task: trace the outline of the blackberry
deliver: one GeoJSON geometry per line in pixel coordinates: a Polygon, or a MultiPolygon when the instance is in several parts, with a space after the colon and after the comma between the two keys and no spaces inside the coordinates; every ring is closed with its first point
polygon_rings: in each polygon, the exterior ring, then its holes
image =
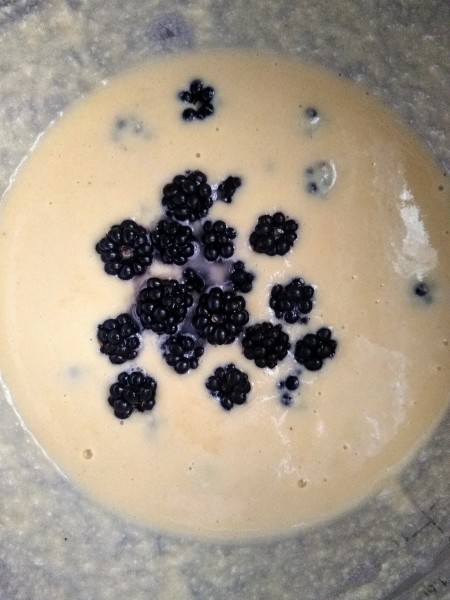
{"type": "Polygon", "coordinates": [[[188,308],[193,304],[193,298],[184,285],[172,279],[150,278],[144,287],[140,291],[137,298],[136,312],[143,328],[150,329],[159,335],[164,334],[175,334],[179,324],[185,319],[188,308]]]}
{"type": "Polygon", "coordinates": [[[204,354],[204,349],[202,345],[196,345],[195,340],[192,336],[184,334],[177,334],[169,337],[163,344],[162,347],[163,356],[167,364],[172,367],[179,374],[184,374],[190,369],[196,369],[199,364],[199,358],[204,354]]]}
{"type": "Polygon", "coordinates": [[[202,293],[205,289],[206,285],[204,280],[193,268],[187,267],[183,272],[183,276],[182,281],[188,291],[202,293]]]}
{"type": "Polygon", "coordinates": [[[306,369],[313,371],[320,370],[323,365],[323,361],[328,358],[332,358],[336,351],[337,345],[337,341],[331,338],[331,329],[324,327],[318,330],[316,334],[310,333],[306,334],[302,339],[297,342],[294,354],[295,358],[299,363],[304,365],[306,369]]]}
{"type": "Polygon", "coordinates": [[[151,239],[155,248],[158,252],[162,262],[168,264],[184,265],[195,252],[195,239],[191,227],[170,220],[164,219],[160,220],[155,230],[151,232],[151,239]]]}
{"type": "Polygon", "coordinates": [[[241,178],[234,176],[229,176],[218,185],[216,199],[227,203],[231,203],[237,188],[241,186],[242,182],[241,178]]]}
{"type": "Polygon", "coordinates": [[[249,314],[245,309],[246,305],[245,298],[230,291],[224,291],[218,287],[213,287],[207,292],[200,295],[198,303],[196,307],[193,319],[193,324],[199,335],[210,343],[216,345],[231,344],[242,331],[249,318],[249,314]]]}
{"type": "Polygon", "coordinates": [[[107,234],[96,244],[95,248],[104,264],[104,269],[107,274],[112,275],[116,275],[123,280],[129,280],[135,276],[143,274],[147,268],[152,263],[153,255],[153,249],[148,231],[130,218],[117,225],[113,225],[107,234]]]}
{"type": "Polygon", "coordinates": [[[188,90],[181,91],[179,94],[179,98],[186,103],[193,104],[195,108],[188,108],[183,111],[182,118],[187,121],[196,120],[203,120],[214,113],[214,107],[212,103],[215,94],[215,90],[210,86],[205,87],[202,81],[197,79],[192,81],[188,90]]]}
{"type": "Polygon", "coordinates": [[[298,321],[305,322],[308,320],[304,316],[312,310],[313,304],[314,289],[311,285],[307,285],[302,278],[294,278],[290,283],[285,286],[278,284],[272,287],[270,296],[269,305],[278,319],[283,319],[290,324],[296,323],[298,321]]]}
{"type": "Polygon", "coordinates": [[[117,381],[110,386],[108,401],[110,405],[114,410],[115,416],[120,419],[126,419],[132,414],[133,410],[137,410],[141,412],[148,410],[152,410],[156,401],[155,399],[157,386],[157,382],[150,376],[140,371],[132,371],[130,372],[123,372],[118,375],[117,381]]]}
{"type": "Polygon", "coordinates": [[[238,261],[232,264],[229,277],[231,283],[234,291],[238,291],[244,293],[251,292],[254,278],[254,274],[245,270],[245,265],[242,261],[238,261]]]}
{"type": "Polygon", "coordinates": [[[274,325],[269,322],[263,322],[251,326],[246,329],[242,341],[243,353],[246,358],[254,361],[257,367],[262,368],[274,368],[278,362],[285,358],[290,347],[289,335],[283,331],[281,325],[274,325]]]}
{"type": "Polygon", "coordinates": [[[116,364],[122,364],[128,360],[136,358],[140,344],[139,334],[139,327],[129,314],[123,313],[117,317],[108,319],[98,326],[97,334],[97,338],[100,343],[100,351],[108,356],[111,363],[116,364]]]}
{"type": "Polygon", "coordinates": [[[203,225],[203,233],[201,240],[203,247],[203,253],[206,259],[212,262],[222,258],[226,259],[231,257],[234,252],[234,246],[232,241],[236,236],[236,230],[233,228],[226,225],[224,221],[220,220],[214,222],[206,221],[203,225]]]}
{"type": "Polygon", "coordinates": [[[234,364],[230,363],[225,367],[219,367],[214,372],[205,382],[206,387],[213,397],[219,398],[221,406],[226,410],[231,410],[234,405],[241,405],[246,402],[247,396],[251,389],[251,385],[246,373],[236,368],[234,364]]]}
{"type": "Polygon", "coordinates": [[[192,222],[206,217],[209,210],[213,203],[211,188],[207,181],[206,175],[200,171],[187,171],[184,175],[182,174],[175,176],[171,183],[166,184],[163,189],[163,193],[162,204],[168,217],[173,218],[179,221],[187,221],[192,222]]]}
{"type": "Polygon", "coordinates": [[[258,253],[263,253],[270,256],[279,255],[283,256],[291,249],[297,237],[298,224],[295,220],[288,218],[280,211],[272,215],[264,215],[260,216],[254,230],[250,236],[250,244],[253,250],[258,253]]]}

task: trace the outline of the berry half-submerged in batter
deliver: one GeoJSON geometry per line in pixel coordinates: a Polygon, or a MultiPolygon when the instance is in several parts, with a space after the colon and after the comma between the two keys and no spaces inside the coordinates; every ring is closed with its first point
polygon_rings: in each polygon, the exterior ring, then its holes
{"type": "Polygon", "coordinates": [[[117,225],[112,226],[108,233],[96,244],[96,250],[99,254],[104,264],[104,269],[107,274],[112,275],[117,275],[120,279],[128,280],[138,275],[142,275],[152,262],[153,256],[153,248],[149,236],[149,232],[130,218],[117,225]]]}
{"type": "Polygon", "coordinates": [[[314,288],[310,285],[306,284],[302,278],[295,278],[285,286],[277,283],[271,290],[269,304],[278,319],[282,319],[291,324],[298,322],[306,322],[305,315],[311,312],[313,305],[314,288]]]}
{"type": "Polygon", "coordinates": [[[216,345],[231,344],[240,335],[249,319],[249,315],[246,309],[246,303],[243,297],[230,291],[224,291],[218,287],[213,287],[209,291],[202,294],[199,299],[195,311],[192,322],[199,335],[210,343],[216,345]]]}
{"type": "Polygon", "coordinates": [[[151,232],[151,239],[158,254],[161,261],[167,264],[184,265],[194,253],[196,241],[191,227],[167,219],[163,219],[159,221],[155,230],[151,232]]]}
{"type": "Polygon", "coordinates": [[[167,338],[162,345],[162,350],[163,356],[167,364],[173,368],[180,375],[198,367],[200,358],[204,352],[204,348],[202,344],[198,344],[192,335],[184,334],[177,334],[167,338]]]}
{"type": "Polygon", "coordinates": [[[270,369],[275,368],[277,364],[285,358],[290,348],[289,335],[282,329],[281,325],[274,325],[269,322],[262,322],[248,327],[245,331],[242,341],[242,345],[244,356],[248,359],[254,361],[257,367],[262,368],[268,367],[270,369]]]}
{"type": "Polygon", "coordinates": [[[150,329],[159,335],[164,334],[174,334],[185,318],[188,310],[193,302],[193,298],[184,285],[173,279],[165,279],[153,277],[148,280],[146,284],[140,291],[137,298],[136,312],[141,324],[144,329],[150,329]]]}
{"type": "Polygon", "coordinates": [[[140,412],[149,411],[153,409],[156,399],[157,382],[150,376],[141,371],[136,370],[129,372],[123,372],[118,375],[117,381],[110,386],[108,402],[113,409],[115,416],[121,419],[126,419],[136,410],[140,412]]]}
{"type": "Polygon", "coordinates": [[[278,212],[272,215],[263,215],[259,217],[254,230],[250,236],[250,244],[253,250],[258,253],[263,253],[272,256],[279,255],[283,256],[291,250],[297,237],[298,223],[293,219],[286,217],[282,212],[278,212]]]}
{"type": "Polygon", "coordinates": [[[324,327],[318,330],[315,334],[311,333],[306,334],[303,338],[296,343],[294,355],[297,361],[305,366],[305,368],[311,371],[316,371],[321,369],[325,360],[334,357],[337,347],[337,341],[331,338],[332,334],[330,328],[324,327]]]}
{"type": "Polygon", "coordinates": [[[128,360],[131,360],[137,357],[140,342],[139,333],[139,327],[129,314],[123,313],[117,317],[108,319],[98,326],[97,334],[97,338],[100,343],[100,351],[104,354],[108,356],[112,364],[122,364],[128,360]]]}
{"type": "Polygon", "coordinates": [[[251,389],[251,384],[247,374],[237,368],[231,363],[224,367],[218,367],[205,383],[206,387],[213,396],[218,398],[222,407],[226,410],[231,410],[234,405],[241,405],[246,402],[247,396],[251,389]]]}
{"type": "Polygon", "coordinates": [[[208,184],[206,175],[201,171],[197,170],[192,172],[188,171],[184,174],[176,175],[171,182],[164,186],[163,191],[162,205],[168,217],[171,217],[179,221],[186,221],[193,222],[206,217],[213,203],[211,186],[208,184]]]}

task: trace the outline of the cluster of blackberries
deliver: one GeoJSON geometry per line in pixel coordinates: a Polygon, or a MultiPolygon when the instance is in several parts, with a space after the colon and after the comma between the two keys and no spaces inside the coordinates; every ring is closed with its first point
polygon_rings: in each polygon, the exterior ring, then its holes
{"type": "MultiPolygon", "coordinates": [[[[160,348],[165,362],[180,375],[197,368],[207,343],[214,345],[230,344],[239,338],[244,356],[258,367],[273,369],[286,357],[291,347],[291,341],[281,325],[266,321],[248,325],[250,318],[243,295],[251,291],[255,275],[247,270],[243,261],[229,262],[228,276],[222,287],[214,286],[214,271],[209,263],[229,261],[235,250],[234,242],[237,232],[222,220],[206,220],[214,201],[232,202],[237,189],[242,185],[242,179],[231,174],[216,186],[209,185],[206,174],[196,169],[177,175],[163,187],[161,202],[165,214],[151,231],[129,219],[111,227],[109,231],[96,245],[106,273],[128,280],[142,275],[154,260],[181,267],[186,265],[179,280],[160,277],[150,277],[138,290],[133,309],[114,318],[109,318],[98,326],[97,337],[101,351],[114,365],[136,359],[144,330],[150,330],[161,337],[160,348]]],[[[133,411],[151,410],[155,404],[157,383],[151,376],[141,371],[121,372],[116,382],[110,387],[109,402],[118,418],[128,418],[133,411]]],[[[254,252],[271,256],[284,256],[291,250],[298,236],[298,222],[279,211],[260,216],[249,238],[250,246],[254,252]]],[[[305,323],[314,303],[314,288],[299,277],[284,285],[276,284],[271,288],[269,304],[276,318],[291,324],[298,322],[305,323]]],[[[251,386],[247,374],[232,364],[216,368],[206,381],[206,387],[226,410],[246,402],[251,386]]],[[[314,334],[307,334],[295,344],[294,356],[298,363],[310,370],[320,370],[324,360],[333,356],[337,346],[330,329],[323,327],[314,334]]],[[[188,89],[178,93],[181,100],[193,106],[184,110],[182,115],[184,120],[202,120],[214,113],[214,89],[194,79],[188,89]]],[[[293,392],[299,387],[298,376],[292,375],[279,383],[283,403],[290,404],[293,392]]],[[[424,295],[422,288],[416,288],[417,295],[424,295]]],[[[318,116],[312,113],[307,116],[312,120],[318,116]]]]}
{"type": "Polygon", "coordinates": [[[169,366],[170,366],[179,374],[183,374],[192,369],[197,369],[199,362],[199,358],[204,354],[204,348],[202,344],[197,344],[193,336],[185,334],[176,334],[166,339],[162,346],[163,356],[169,366]]]}
{"type": "Polygon", "coordinates": [[[247,396],[251,389],[251,385],[247,374],[237,368],[234,364],[231,363],[224,367],[218,367],[210,377],[206,381],[205,386],[213,396],[218,398],[222,407],[226,410],[231,410],[234,405],[241,405],[246,402],[247,396]]]}
{"type": "Polygon", "coordinates": [[[182,117],[185,121],[202,120],[214,114],[214,107],[212,102],[215,94],[214,88],[210,86],[205,87],[202,81],[198,79],[191,81],[188,90],[184,90],[179,93],[179,97],[184,103],[192,104],[195,108],[186,108],[182,113],[182,117]]]}

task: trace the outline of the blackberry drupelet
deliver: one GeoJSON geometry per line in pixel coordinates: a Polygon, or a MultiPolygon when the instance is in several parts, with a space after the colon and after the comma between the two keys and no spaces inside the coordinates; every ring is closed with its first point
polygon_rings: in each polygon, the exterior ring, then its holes
{"type": "Polygon", "coordinates": [[[193,298],[184,285],[172,279],[150,278],[144,287],[140,291],[137,298],[136,312],[143,328],[150,329],[159,335],[164,334],[175,334],[180,323],[185,319],[188,309],[193,304],[193,298]]]}
{"type": "Polygon", "coordinates": [[[226,203],[231,203],[237,188],[241,186],[242,182],[241,178],[234,176],[228,176],[225,180],[221,182],[218,186],[216,195],[217,199],[226,203]]]}
{"type": "Polygon", "coordinates": [[[191,227],[171,220],[163,219],[159,221],[155,230],[151,232],[151,239],[155,248],[158,252],[162,262],[167,264],[184,265],[195,252],[195,238],[191,227]]]}
{"type": "Polygon", "coordinates": [[[264,215],[260,216],[254,230],[250,236],[250,244],[253,250],[258,253],[263,253],[270,256],[279,255],[283,256],[291,249],[297,237],[298,223],[294,220],[287,217],[280,211],[272,215],[264,215]]]}
{"type": "Polygon", "coordinates": [[[129,280],[135,276],[143,274],[147,268],[152,263],[153,255],[153,248],[148,231],[130,218],[117,225],[113,225],[107,234],[96,244],[95,248],[104,264],[104,269],[107,274],[117,276],[123,280],[129,280]]]}
{"type": "Polygon", "coordinates": [[[128,360],[136,358],[140,344],[139,334],[139,327],[129,314],[123,313],[116,317],[108,319],[98,326],[97,334],[97,338],[100,343],[100,351],[109,357],[110,362],[114,364],[122,364],[128,360]]]}
{"type": "Polygon", "coordinates": [[[245,270],[245,265],[243,261],[238,261],[233,264],[231,268],[229,277],[232,287],[234,291],[238,291],[244,293],[248,293],[252,290],[253,282],[254,278],[255,278],[254,274],[245,270]]]}
{"type": "Polygon", "coordinates": [[[224,291],[220,288],[214,287],[207,292],[200,295],[195,311],[192,322],[199,335],[210,343],[215,345],[230,344],[241,334],[245,325],[249,319],[249,313],[245,310],[246,306],[245,298],[230,291],[224,291]]]}
{"type": "Polygon", "coordinates": [[[215,370],[213,375],[208,378],[205,384],[212,396],[219,398],[221,406],[226,410],[231,410],[234,405],[241,405],[246,402],[247,396],[251,389],[251,385],[246,373],[236,368],[234,364],[230,363],[225,367],[220,367],[215,370]]]}
{"type": "Polygon", "coordinates": [[[214,113],[214,107],[212,103],[215,94],[215,90],[210,86],[205,86],[201,80],[196,79],[192,81],[189,87],[189,90],[184,90],[179,93],[179,98],[184,102],[194,105],[194,108],[188,108],[183,111],[182,118],[187,121],[198,120],[203,120],[214,113]]]}
{"type": "Polygon", "coordinates": [[[189,370],[198,368],[200,358],[204,352],[204,347],[200,344],[196,344],[193,336],[185,334],[176,334],[168,338],[162,345],[162,350],[163,356],[167,364],[173,368],[179,374],[184,374],[189,370]]]}
{"type": "Polygon", "coordinates": [[[324,360],[333,357],[336,351],[337,345],[337,341],[331,338],[332,332],[328,327],[322,327],[315,334],[311,333],[305,335],[302,339],[297,342],[294,353],[295,359],[307,369],[311,371],[316,371],[322,368],[324,360]]]}
{"type": "Polygon", "coordinates": [[[203,254],[208,261],[213,262],[217,260],[230,258],[234,252],[234,246],[232,241],[236,236],[236,231],[233,227],[228,227],[224,221],[220,220],[214,222],[206,221],[203,225],[203,234],[201,238],[203,254]]]}
{"type": "Polygon", "coordinates": [[[206,217],[209,210],[213,203],[210,186],[207,182],[207,177],[202,171],[187,171],[184,175],[182,174],[175,176],[171,183],[166,184],[163,189],[163,193],[162,204],[168,217],[173,218],[179,221],[187,221],[192,222],[206,217]]]}
{"type": "Polygon", "coordinates": [[[262,322],[248,327],[245,331],[242,341],[243,352],[245,357],[250,360],[254,360],[255,364],[260,368],[275,368],[279,361],[283,360],[286,356],[290,347],[289,337],[279,324],[275,325],[269,322],[262,322]]]}
{"type": "Polygon", "coordinates": [[[300,383],[298,377],[294,375],[290,375],[284,380],[279,381],[278,387],[281,391],[280,396],[280,400],[281,404],[285,406],[289,406],[292,404],[293,398],[292,392],[298,389],[300,383]]]}
{"type": "Polygon", "coordinates": [[[140,371],[132,371],[130,372],[123,372],[119,374],[117,381],[110,386],[108,402],[114,411],[115,416],[120,419],[125,419],[129,417],[135,409],[141,412],[148,410],[152,410],[156,401],[155,399],[157,387],[157,382],[150,376],[140,371]]]}
{"type": "Polygon", "coordinates": [[[269,305],[278,319],[284,319],[287,323],[292,324],[299,321],[303,323],[307,321],[306,315],[313,309],[313,303],[314,289],[311,285],[307,285],[302,278],[294,278],[290,283],[285,286],[278,284],[272,287],[269,301],[269,305]]]}
{"type": "Polygon", "coordinates": [[[204,279],[192,268],[188,267],[183,272],[182,281],[186,288],[190,292],[194,292],[201,293],[205,290],[206,286],[204,279]]]}

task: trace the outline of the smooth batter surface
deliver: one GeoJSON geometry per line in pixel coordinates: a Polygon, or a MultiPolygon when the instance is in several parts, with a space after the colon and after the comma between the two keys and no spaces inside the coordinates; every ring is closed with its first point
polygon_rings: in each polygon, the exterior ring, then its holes
{"type": "Polygon", "coordinates": [[[365,94],[332,76],[284,60],[236,56],[182,58],[143,68],[115,81],[70,112],[38,145],[12,186],[2,210],[0,249],[2,352],[2,374],[24,422],[61,470],[98,498],[132,516],[158,527],[216,536],[263,535],[287,530],[341,511],[366,496],[411,453],[443,411],[449,390],[447,309],[449,297],[448,212],[443,205],[448,188],[413,138],[365,94]],[[145,334],[143,350],[136,363],[158,380],[157,404],[152,413],[136,414],[122,424],[106,404],[107,388],[121,368],[114,367],[97,351],[96,324],[129,308],[135,293],[134,285],[105,275],[93,245],[113,224],[131,216],[146,226],[159,220],[161,189],[175,174],[198,167],[215,183],[233,173],[244,180],[231,205],[216,203],[209,214],[239,229],[236,259],[241,258],[256,275],[254,290],[246,298],[254,321],[274,319],[267,302],[269,288],[299,275],[316,286],[316,303],[309,324],[290,328],[293,341],[324,324],[331,327],[339,344],[337,355],[318,373],[302,372],[299,393],[289,409],[280,404],[276,382],[296,366],[291,356],[273,373],[258,369],[243,357],[238,345],[209,348],[198,370],[177,377],[160,357],[158,337],[145,334]],[[259,214],[281,210],[300,221],[300,235],[293,251],[281,259],[254,254],[246,242],[259,214]],[[247,404],[227,413],[208,395],[203,382],[216,367],[231,361],[249,374],[254,386],[247,404]],[[201,123],[183,123],[177,93],[197,76],[216,88],[216,116],[201,123]],[[308,195],[306,169],[323,160],[333,165],[337,179],[326,195],[308,195]],[[414,295],[414,286],[423,279],[431,291],[425,300],[414,295]],[[303,111],[312,105],[319,111],[320,121],[311,124],[303,111]],[[117,130],[117,119],[140,125],[117,130]]]}

